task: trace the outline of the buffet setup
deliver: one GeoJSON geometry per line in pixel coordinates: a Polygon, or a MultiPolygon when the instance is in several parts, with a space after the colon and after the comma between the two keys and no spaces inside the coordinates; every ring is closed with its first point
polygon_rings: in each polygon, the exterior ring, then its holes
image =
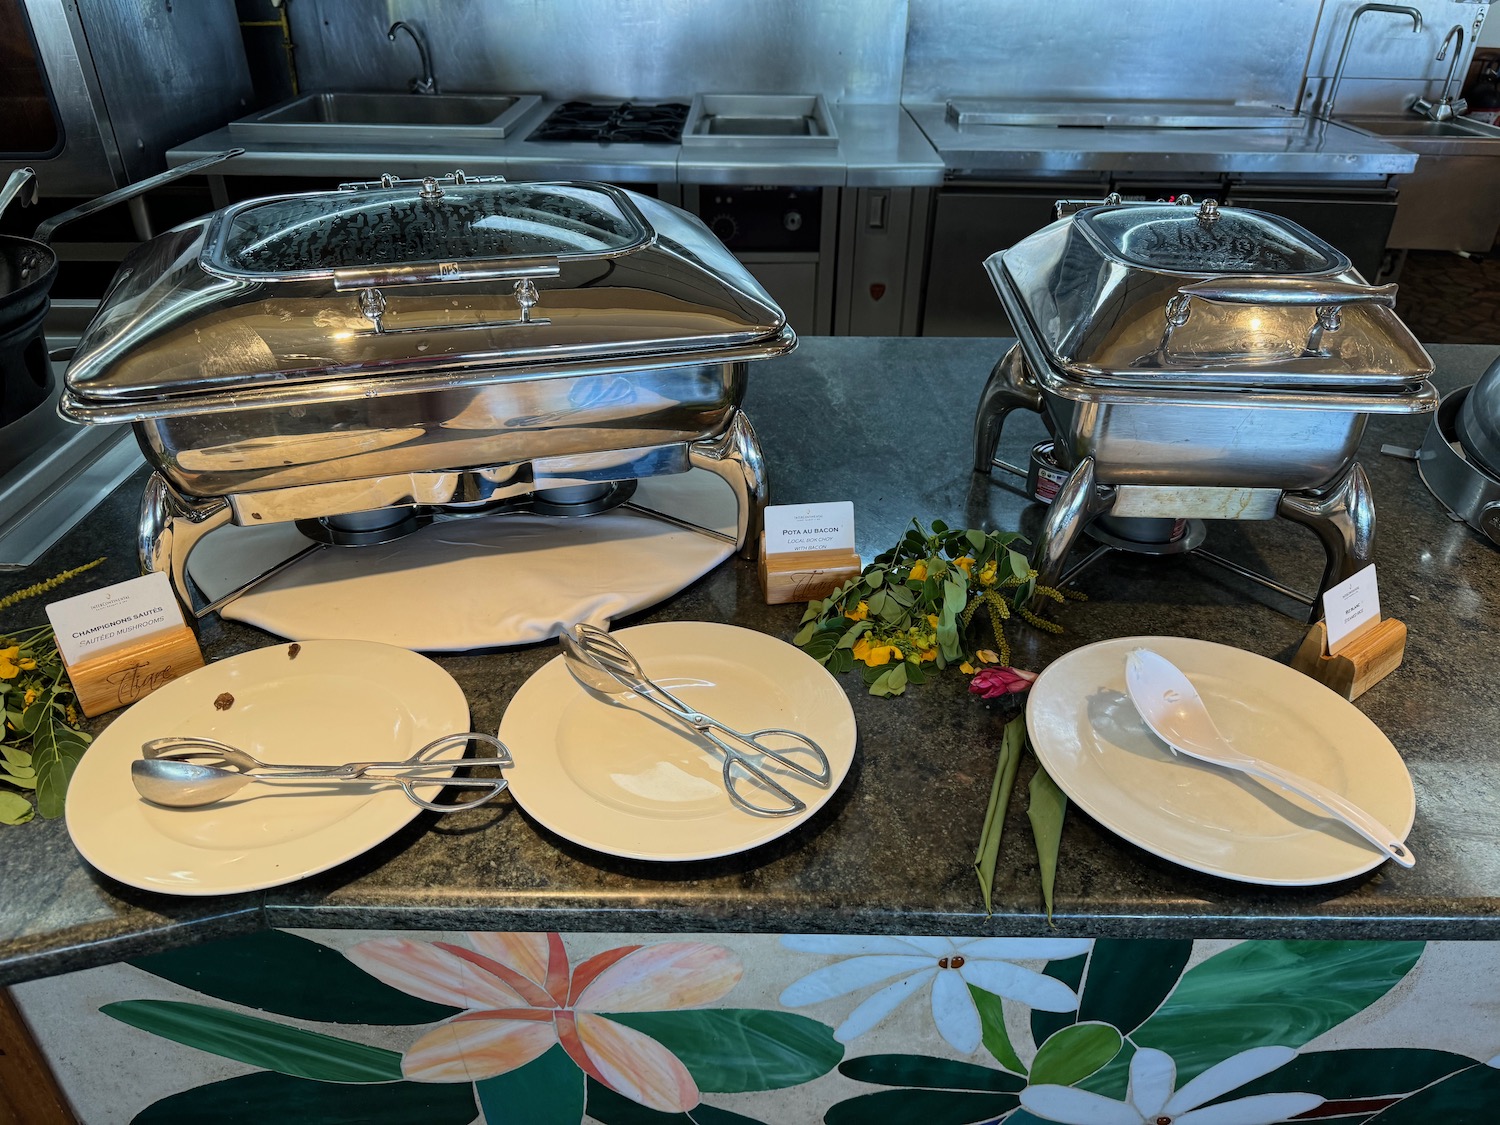
{"type": "MultiPolygon", "coordinates": [[[[985,263],[1015,340],[799,339],[776,303],[696,216],[633,191],[587,181],[504,181],[452,172],[241,201],[156,236],[127,258],[51,394],[69,425],[129,426],[147,464],[36,567],[7,578],[8,612],[47,610],[80,702],[89,667],[130,670],[117,696],[86,708],[64,804],[37,786],[38,818],[5,830],[19,862],[32,841],[55,861],[9,867],[5,972],[21,996],[95,973],[158,971],[200,949],[248,972],[259,942],[312,933],[374,977],[436,997],[422,959],[456,957],[510,982],[467,1021],[584,1020],[586,996],[634,987],[616,957],[689,957],[703,996],[730,946],[765,973],[789,951],[891,958],[891,972],[965,967],[979,1006],[1021,987],[984,969],[986,954],[1057,966],[1078,951],[1129,948],[1150,964],[1195,941],[1340,948],[1381,916],[1384,951],[1442,936],[1494,937],[1483,832],[1493,676],[1482,633],[1464,635],[1497,589],[1489,493],[1497,371],[1478,348],[1425,348],[1337,250],[1284,218],[1207,201],[1061,200],[1052,223],[985,263]],[[833,572],[810,551],[796,602],[771,599],[756,564],[786,527],[849,544],[863,570],[833,572]],[[565,945],[633,934],[564,987],[565,945]],[[1400,623],[1399,642],[1369,657],[1371,631],[1400,623]],[[714,934],[719,945],[643,938],[660,932],[714,934]],[[153,650],[161,621],[188,647],[153,650]],[[1452,787],[1450,752],[1478,784],[1452,787]],[[1342,685],[1323,665],[1360,664],[1342,685]]],[[[813,1021],[760,1032],[805,1069],[771,1078],[760,1045],[693,1049],[652,1023],[688,1066],[671,1090],[644,1085],[644,1056],[614,1072],[586,1040],[566,1064],[597,1119],[612,1102],[683,1112],[719,1089],[778,1090],[806,1079],[884,1081],[839,1046],[880,1015],[852,1016],[835,1033],[813,1021]],[[727,1057],[760,1059],[738,1086],[714,1075],[727,1057]]],[[[475,1083],[455,1122],[509,1078],[551,1089],[550,1054],[505,1061],[453,1031],[458,1073],[410,1046],[378,1120],[397,1120],[432,1083],[475,1083]]],[[[84,1013],[277,1072],[282,1029],[219,1030],[206,1008],[181,1025],[144,998],[84,1013]]],[[[979,1051],[978,1016],[958,1018],[933,985],[941,1051],[979,1051]]],[[[320,974],[301,945],[267,954],[315,997],[320,974]]],[[[659,1020],[678,994],[642,978],[643,999],[611,1001],[659,1020]]],[[[818,972],[780,994],[782,1008],[832,1002],[818,972]]],[[[1036,1078],[996,1107],[1052,1105],[1036,1078]]],[[[180,982],[211,997],[230,985],[196,968],[180,982]]],[[[338,1083],[321,1063],[293,1082],[338,1083]]]]}

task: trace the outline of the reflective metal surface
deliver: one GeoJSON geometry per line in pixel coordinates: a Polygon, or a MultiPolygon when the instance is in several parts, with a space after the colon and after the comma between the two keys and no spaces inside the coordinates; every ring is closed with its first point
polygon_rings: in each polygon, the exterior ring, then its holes
{"type": "Polygon", "coordinates": [[[1284,128],[1300,125],[1292,112],[1274,106],[1203,101],[1127,100],[958,98],[947,101],[947,116],[959,127],[989,125],[1015,125],[1039,127],[1160,128],[1284,128]]]}
{"type": "Polygon", "coordinates": [[[453,141],[501,140],[541,101],[538,95],[439,95],[424,96],[376,93],[308,93],[229,123],[230,135],[252,141],[291,143],[315,143],[321,139],[342,143],[353,141],[405,144],[448,138],[453,141]]]}
{"type": "MultiPolygon", "coordinates": [[[[20,8],[35,37],[63,137],[61,151],[12,159],[0,157],[0,176],[22,163],[36,167],[43,196],[80,196],[97,194],[164,168],[165,149],[227,123],[248,104],[251,86],[233,0],[174,5],[144,0],[103,0],[83,5],[56,0],[4,0],[20,8]]],[[[0,89],[0,120],[6,113],[5,91],[0,89]]]]}
{"type": "Polygon", "coordinates": [[[680,142],[686,146],[787,144],[797,146],[838,147],[839,139],[827,102],[821,94],[788,95],[698,94],[693,98],[680,142]]]}
{"type": "Polygon", "coordinates": [[[642,450],[706,440],[729,429],[743,395],[747,361],[782,354],[796,342],[781,311],[701,223],[676,208],[604,185],[428,182],[419,185],[382,183],[371,189],[281,197],[238,205],[159,237],[130,258],[69,367],[62,412],[82,421],[134,420],[146,454],[172,488],[192,498],[302,490],[257,507],[255,518],[272,521],[411,503],[458,503],[464,471],[479,466],[517,466],[466,499],[488,503],[504,487],[536,488],[536,474],[579,473],[594,481],[640,470],[642,450]],[[378,480],[415,489],[413,474],[434,474],[441,497],[391,497],[378,480]],[[441,259],[442,269],[424,269],[423,256],[441,259]]]}
{"type": "Polygon", "coordinates": [[[1295,224],[1268,213],[1213,204],[1123,204],[1118,201],[1084,208],[986,260],[985,267],[1022,339],[1035,339],[1040,352],[1029,357],[1040,378],[1053,372],[1059,380],[1105,389],[1140,388],[1156,394],[1208,389],[1360,392],[1411,397],[1432,371],[1432,360],[1392,310],[1394,288],[1366,286],[1342,253],[1295,224]]]}
{"type": "Polygon", "coordinates": [[[899,98],[908,9],[907,0],[826,0],[812,5],[789,0],[718,0],[710,4],[686,0],[557,0],[518,7],[481,0],[402,0],[398,3],[352,5],[342,0],[299,0],[287,8],[306,89],[403,90],[412,71],[409,44],[394,58],[385,34],[394,17],[416,23],[425,38],[444,92],[536,91],[558,99],[577,97],[656,99],[688,98],[697,93],[823,93],[832,102],[896,102],[899,98]]]}

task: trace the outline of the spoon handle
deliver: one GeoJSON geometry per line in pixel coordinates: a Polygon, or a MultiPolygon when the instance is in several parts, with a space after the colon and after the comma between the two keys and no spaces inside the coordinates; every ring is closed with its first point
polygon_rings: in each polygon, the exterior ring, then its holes
{"type": "Polygon", "coordinates": [[[1402,866],[1410,868],[1415,864],[1415,858],[1408,846],[1371,815],[1336,792],[1314,781],[1261,760],[1247,760],[1243,762],[1223,762],[1260,780],[1272,783],[1301,795],[1335,818],[1343,822],[1402,866]]]}

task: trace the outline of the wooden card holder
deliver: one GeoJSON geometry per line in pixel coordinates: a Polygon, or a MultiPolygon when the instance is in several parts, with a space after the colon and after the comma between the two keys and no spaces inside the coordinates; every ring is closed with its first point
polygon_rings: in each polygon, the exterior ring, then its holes
{"type": "Polygon", "coordinates": [[[1361,632],[1335,656],[1327,653],[1327,627],[1322,619],[1313,625],[1292,660],[1291,667],[1312,677],[1347,699],[1355,699],[1399,666],[1403,661],[1407,630],[1400,620],[1386,618],[1361,632]]]}
{"type": "Polygon", "coordinates": [[[156,632],[136,642],[108,649],[74,665],[64,664],[81,708],[87,716],[94,717],[131,704],[168,682],[205,663],[195,635],[185,624],[156,632]]]}
{"type": "Polygon", "coordinates": [[[810,601],[826,597],[843,584],[861,573],[862,563],[859,555],[851,550],[838,550],[795,552],[767,555],[763,534],[760,543],[759,576],[766,603],[771,605],[810,601]]]}

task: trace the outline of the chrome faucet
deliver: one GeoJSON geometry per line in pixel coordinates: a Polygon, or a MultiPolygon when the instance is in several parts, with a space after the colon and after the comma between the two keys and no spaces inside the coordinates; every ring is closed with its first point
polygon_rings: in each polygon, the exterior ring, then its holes
{"type": "Polygon", "coordinates": [[[1440,97],[1436,105],[1421,97],[1411,106],[1412,110],[1434,121],[1444,121],[1467,112],[1467,102],[1462,98],[1454,99],[1451,95],[1457,65],[1463,53],[1464,31],[1462,25],[1454,25],[1446,35],[1434,60],[1441,62],[1446,56],[1450,45],[1456,37],[1457,41],[1440,97]]]}
{"type": "Polygon", "coordinates": [[[1412,19],[1414,33],[1420,33],[1423,25],[1421,12],[1413,7],[1380,3],[1366,3],[1357,8],[1350,19],[1343,45],[1329,89],[1319,116],[1326,120],[1331,119],[1335,101],[1357,25],[1361,17],[1368,12],[1375,11],[1408,16],[1412,19]]]}
{"type": "Polygon", "coordinates": [[[417,94],[435,94],[439,92],[437,81],[434,74],[427,45],[416,29],[405,21],[397,21],[388,28],[388,40],[394,43],[397,38],[397,32],[404,30],[412,39],[418,50],[423,74],[419,77],[412,78],[409,83],[410,92],[417,94]]]}

